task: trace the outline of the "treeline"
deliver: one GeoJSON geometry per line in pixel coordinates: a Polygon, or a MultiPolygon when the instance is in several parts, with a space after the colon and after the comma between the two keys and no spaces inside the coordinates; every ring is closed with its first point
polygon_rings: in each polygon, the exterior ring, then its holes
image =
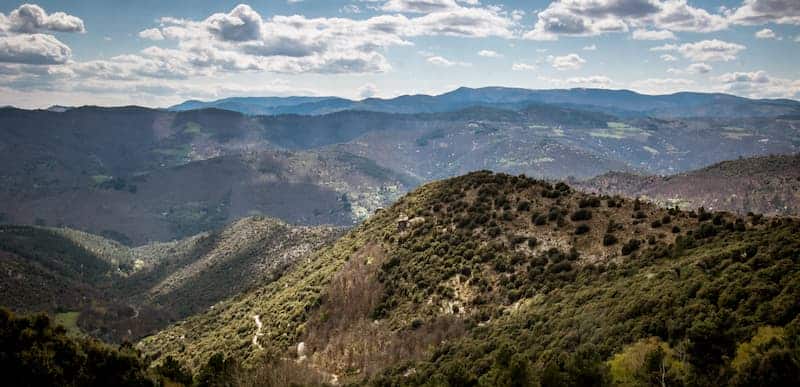
{"type": "Polygon", "coordinates": [[[0,308],[0,373],[3,377],[1,385],[19,387],[64,386],[131,387],[180,386],[193,387],[264,386],[311,385],[321,384],[321,379],[303,365],[281,359],[274,354],[266,356],[262,367],[246,369],[234,359],[220,354],[213,355],[205,365],[193,373],[172,357],[168,357],[159,364],[153,365],[150,360],[129,343],[116,346],[111,346],[91,338],[70,336],[65,328],[54,324],[47,315],[18,316],[4,308],[0,308]]]}

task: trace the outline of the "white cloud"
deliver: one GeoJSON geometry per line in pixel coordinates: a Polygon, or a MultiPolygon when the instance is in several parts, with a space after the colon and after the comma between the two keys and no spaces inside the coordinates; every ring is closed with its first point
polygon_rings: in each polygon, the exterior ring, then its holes
{"type": "Polygon", "coordinates": [[[264,33],[263,28],[263,20],[260,14],[254,10],[248,5],[244,4],[240,4],[228,13],[217,13],[210,16],[205,20],[205,27],[221,41],[232,41],[237,42],[258,40],[262,38],[264,33]]]}
{"type": "Polygon", "coordinates": [[[695,63],[691,64],[687,67],[687,71],[694,74],[705,74],[709,72],[713,69],[710,65],[700,62],[702,63],[695,63]]]}
{"type": "Polygon", "coordinates": [[[482,50],[478,52],[478,56],[492,58],[497,58],[502,57],[502,55],[494,51],[490,50],[482,50]]]}
{"type": "Polygon", "coordinates": [[[160,19],[160,26],[143,31],[141,37],[158,38],[159,32],[164,39],[178,41],[177,50],[169,51],[174,57],[202,70],[247,71],[265,71],[285,73],[372,73],[388,71],[391,67],[384,55],[386,49],[392,46],[413,45],[406,39],[419,36],[498,37],[512,37],[513,22],[504,11],[495,8],[463,7],[457,4],[444,12],[433,12],[417,17],[409,17],[402,15],[381,15],[359,20],[344,18],[307,18],[301,15],[287,16],[274,16],[266,20],[250,6],[240,5],[226,13],[216,13],[203,20],[197,21],[165,17],[160,19]]]}
{"type": "Polygon", "coordinates": [[[578,86],[585,87],[607,87],[612,84],[612,80],[608,76],[595,75],[582,77],[572,77],[564,79],[545,77],[539,77],[539,79],[548,83],[553,87],[574,87],[578,86]]]}
{"type": "Polygon", "coordinates": [[[440,67],[453,67],[457,66],[462,67],[468,67],[472,65],[466,62],[452,61],[445,58],[441,56],[433,56],[427,58],[427,62],[440,67]]]}
{"type": "Polygon", "coordinates": [[[428,13],[446,11],[461,8],[454,0],[388,0],[381,8],[382,10],[391,12],[412,13],[428,13]]]}
{"type": "Polygon", "coordinates": [[[64,64],[71,58],[71,49],[66,45],[51,35],[45,34],[24,34],[0,37],[0,63],[17,63],[41,65],[64,64]]]}
{"type": "Polygon", "coordinates": [[[768,28],[764,28],[764,29],[757,31],[754,36],[759,39],[775,39],[776,35],[773,30],[772,30],[768,28]]]}
{"type": "Polygon", "coordinates": [[[374,97],[378,92],[378,90],[377,86],[371,83],[367,83],[359,88],[358,92],[358,96],[363,99],[368,98],[374,97]]]}
{"type": "Polygon", "coordinates": [[[792,98],[796,99],[800,97],[800,80],[794,79],[775,78],[762,70],[750,72],[738,72],[726,73],[716,78],[717,81],[722,83],[722,91],[748,96],[752,98],[792,98]]]}
{"type": "Polygon", "coordinates": [[[679,60],[674,56],[669,54],[664,54],[659,57],[664,61],[669,62],[675,61],[679,60]]]}
{"type": "Polygon", "coordinates": [[[8,16],[0,13],[0,31],[4,31],[12,33],[31,34],[45,32],[85,32],[84,22],[80,18],[61,12],[56,12],[49,14],[40,6],[33,4],[24,4],[10,12],[8,16]]]}
{"type": "Polygon", "coordinates": [[[591,44],[593,45],[584,46],[582,49],[586,51],[595,51],[597,48],[595,44],[591,44]]]}
{"type": "Polygon", "coordinates": [[[633,31],[632,38],[635,40],[673,40],[677,38],[674,33],[668,30],[652,30],[638,29],[633,31]]]}
{"type": "Polygon", "coordinates": [[[581,57],[577,54],[572,53],[567,55],[561,56],[548,56],[547,60],[551,65],[554,68],[559,71],[574,70],[580,69],[587,61],[581,57]]]}
{"type": "Polygon", "coordinates": [[[684,69],[668,68],[667,72],[675,75],[692,74],[705,74],[710,72],[714,68],[706,63],[700,63],[695,63],[691,64],[684,69]]]}
{"type": "Polygon", "coordinates": [[[138,36],[141,38],[150,40],[159,41],[164,40],[164,37],[160,29],[155,28],[151,28],[139,32],[138,36]]]}
{"type": "Polygon", "coordinates": [[[631,89],[644,93],[651,94],[660,94],[673,93],[686,90],[690,86],[694,85],[694,81],[689,79],[677,78],[650,78],[646,79],[635,81],[630,84],[631,89]]]}
{"type": "Polygon", "coordinates": [[[800,25],[800,2],[793,0],[744,0],[742,6],[730,13],[730,20],[737,24],[754,25],[769,23],[800,25]]]}
{"type": "Polygon", "coordinates": [[[514,62],[512,66],[512,70],[515,71],[532,71],[536,70],[536,66],[532,64],[518,62],[514,62]]]}
{"type": "MultiPolygon", "coordinates": [[[[557,0],[550,3],[547,8],[538,13],[536,22],[533,29],[524,34],[524,38],[536,40],[555,40],[559,35],[588,36],[612,32],[624,32],[632,28],[643,31],[637,36],[656,36],[645,32],[644,27],[653,27],[657,30],[668,31],[710,32],[721,30],[727,27],[728,23],[724,15],[712,14],[701,8],[692,7],[684,0],[557,0]]],[[[660,34],[666,37],[666,32],[660,34]]]]}
{"type": "Polygon", "coordinates": [[[360,7],[358,5],[354,4],[347,4],[340,8],[339,12],[341,13],[350,14],[360,14],[362,11],[360,7]]]}
{"type": "Polygon", "coordinates": [[[651,48],[650,51],[674,51],[679,53],[684,57],[693,61],[730,61],[736,59],[736,55],[747,47],[739,44],[722,41],[717,39],[713,39],[679,45],[669,44],[651,48]]]}

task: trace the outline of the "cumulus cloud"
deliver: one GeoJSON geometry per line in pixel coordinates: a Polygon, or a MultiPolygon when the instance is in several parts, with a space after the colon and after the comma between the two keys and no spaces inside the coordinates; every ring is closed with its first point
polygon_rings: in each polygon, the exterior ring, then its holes
{"type": "Polygon", "coordinates": [[[672,68],[668,69],[667,72],[673,74],[677,75],[688,74],[705,74],[710,72],[714,68],[706,63],[695,63],[691,64],[684,69],[680,69],[672,68]]]}
{"type": "Polygon", "coordinates": [[[572,77],[564,79],[545,77],[539,77],[539,79],[548,83],[554,87],[573,87],[577,86],[588,87],[607,87],[613,82],[608,76],[594,75],[591,76],[581,77],[572,77]]]}
{"type": "Polygon", "coordinates": [[[635,81],[630,84],[631,89],[644,93],[653,94],[659,94],[672,93],[686,90],[690,86],[694,85],[694,81],[689,79],[679,78],[649,78],[635,81]]]}
{"type": "Polygon", "coordinates": [[[769,23],[800,25],[800,2],[793,0],[745,0],[741,7],[730,13],[730,20],[737,24],[754,25],[769,23]]]}
{"type": "Polygon", "coordinates": [[[773,30],[772,30],[768,28],[764,28],[764,29],[757,31],[754,36],[759,39],[776,39],[777,37],[773,30]]]}
{"type": "Polygon", "coordinates": [[[254,10],[248,5],[244,4],[240,4],[228,13],[217,13],[210,16],[205,20],[205,27],[220,40],[225,41],[232,41],[236,42],[257,40],[262,37],[263,20],[260,14],[254,10]]]}
{"type": "Polygon", "coordinates": [[[664,54],[659,57],[664,61],[669,62],[675,61],[679,60],[674,56],[669,54],[664,54]]]}
{"type": "Polygon", "coordinates": [[[670,44],[651,48],[650,51],[674,51],[680,53],[683,57],[693,61],[730,61],[736,59],[736,55],[747,47],[742,45],[723,41],[716,39],[693,42],[680,45],[670,44]]]}
{"type": "Polygon", "coordinates": [[[160,29],[155,28],[151,28],[139,32],[138,36],[141,38],[151,40],[157,41],[164,40],[164,37],[160,29]]]}
{"type": "Polygon", "coordinates": [[[593,45],[584,46],[582,49],[586,51],[595,51],[597,48],[595,44],[591,44],[593,45]]]}
{"type": "MultiPolygon", "coordinates": [[[[197,21],[165,17],[160,20],[160,26],[143,31],[140,36],[151,39],[161,37],[179,42],[176,57],[200,68],[234,71],[264,71],[294,73],[368,73],[388,71],[391,67],[384,55],[384,50],[392,46],[411,45],[407,38],[420,36],[499,37],[512,37],[513,20],[496,8],[464,7],[451,1],[444,12],[431,12],[413,18],[401,14],[376,16],[359,20],[344,18],[309,18],[300,15],[286,16],[277,15],[266,19],[248,5],[238,5],[229,12],[212,14],[205,19],[197,21]]],[[[401,2],[406,5],[413,3],[419,6],[425,2],[401,2]]]]}
{"type": "Polygon", "coordinates": [[[502,57],[502,55],[494,51],[490,50],[482,50],[478,52],[478,56],[492,58],[497,58],[502,57]]]}
{"type": "Polygon", "coordinates": [[[427,58],[427,62],[440,67],[453,67],[457,66],[464,67],[468,67],[472,65],[466,62],[462,62],[449,60],[441,56],[432,56],[427,58]]]}
{"type": "Polygon", "coordinates": [[[536,70],[536,66],[532,64],[525,63],[519,62],[514,62],[512,66],[512,70],[515,71],[532,71],[536,70]]]}
{"type": "Polygon", "coordinates": [[[23,4],[9,13],[7,16],[0,13],[0,31],[11,33],[30,34],[46,32],[85,32],[84,22],[80,18],[61,12],[56,12],[49,14],[40,6],[33,4],[23,4]]]}
{"type": "Polygon", "coordinates": [[[367,83],[359,88],[358,92],[358,96],[363,99],[374,97],[378,92],[378,90],[377,86],[371,83],[367,83]]]}
{"type": "Polygon", "coordinates": [[[446,11],[460,8],[460,7],[455,0],[388,0],[381,8],[382,10],[391,12],[412,13],[428,13],[446,11]]]}
{"type": "Polygon", "coordinates": [[[0,37],[0,62],[9,63],[17,63],[39,65],[50,65],[67,63],[71,56],[71,49],[67,46],[51,35],[45,34],[23,34],[0,37]]]}
{"type": "Polygon", "coordinates": [[[551,65],[554,68],[559,71],[574,70],[580,69],[587,61],[581,57],[577,54],[571,54],[566,55],[562,56],[548,56],[547,60],[551,65]]]}
{"type": "Polygon", "coordinates": [[[636,29],[632,35],[632,39],[637,40],[673,40],[677,38],[674,33],[668,30],[656,30],[636,29]]]}
{"type": "MultiPolygon", "coordinates": [[[[549,4],[547,8],[538,13],[536,22],[533,29],[524,34],[524,38],[536,40],[554,40],[560,35],[583,36],[597,35],[612,32],[624,32],[632,28],[642,31],[637,36],[658,36],[644,30],[645,27],[654,27],[658,30],[669,31],[710,32],[727,28],[728,22],[724,15],[713,14],[701,8],[692,7],[684,0],[557,0],[549,4]]],[[[661,36],[667,36],[662,31],[661,36]]]]}
{"type": "Polygon", "coordinates": [[[749,72],[739,72],[725,73],[715,79],[722,84],[723,91],[748,96],[752,98],[796,98],[800,97],[800,80],[794,79],[788,79],[772,77],[765,71],[760,70],[749,72]]]}

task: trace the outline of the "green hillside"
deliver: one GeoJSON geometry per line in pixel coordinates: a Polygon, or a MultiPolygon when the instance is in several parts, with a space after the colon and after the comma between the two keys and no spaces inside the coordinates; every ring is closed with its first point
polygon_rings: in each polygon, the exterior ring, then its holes
{"type": "Polygon", "coordinates": [[[275,281],[217,304],[211,309],[141,341],[137,346],[159,363],[169,355],[198,370],[218,354],[251,368],[249,382],[255,383],[266,374],[299,375],[318,381],[391,385],[721,385],[793,384],[800,380],[800,317],[800,223],[795,219],[670,210],[635,201],[577,193],[562,183],[555,185],[522,177],[480,172],[425,185],[369,219],[333,245],[304,260],[275,281]]]}

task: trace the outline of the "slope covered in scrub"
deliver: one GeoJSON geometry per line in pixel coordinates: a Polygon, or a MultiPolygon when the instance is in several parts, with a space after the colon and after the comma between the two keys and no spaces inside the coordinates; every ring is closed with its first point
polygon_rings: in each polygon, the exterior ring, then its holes
{"type": "Polygon", "coordinates": [[[684,212],[614,197],[580,194],[561,182],[556,185],[519,176],[478,172],[425,185],[378,213],[333,245],[309,257],[275,281],[217,304],[213,308],[141,341],[138,347],[160,362],[169,355],[198,370],[216,353],[252,368],[254,379],[268,370],[282,370],[289,374],[316,373],[322,381],[395,385],[399,384],[508,385],[515,381],[530,385],[621,384],[651,384],[660,380],[675,384],[751,383],[763,380],[797,381],[800,298],[800,223],[793,219],[745,217],[703,211],[684,212]]]}

